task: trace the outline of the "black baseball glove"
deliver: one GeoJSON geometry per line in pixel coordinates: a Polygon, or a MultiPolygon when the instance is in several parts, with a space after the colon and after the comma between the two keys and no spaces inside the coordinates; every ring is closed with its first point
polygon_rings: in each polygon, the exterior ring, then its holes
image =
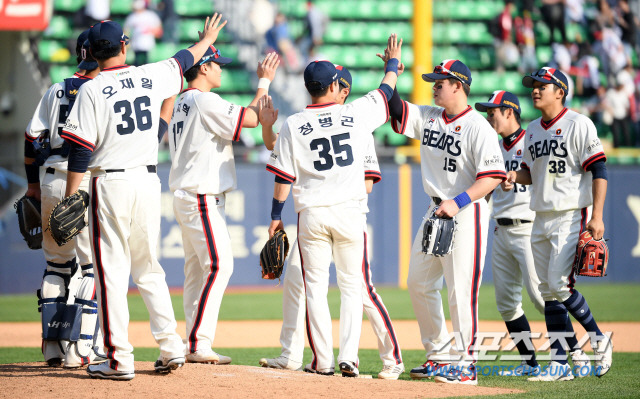
{"type": "Polygon", "coordinates": [[[15,202],[14,207],[18,216],[19,227],[22,235],[27,244],[30,249],[38,249],[42,248],[42,230],[41,207],[41,202],[34,198],[23,196],[15,202]]]}
{"type": "Polygon", "coordinates": [[[435,211],[439,208],[435,207],[431,216],[426,221],[424,225],[423,232],[422,249],[424,253],[439,256],[443,256],[449,254],[452,250],[455,236],[456,226],[455,217],[446,219],[435,216],[435,211]]]}
{"type": "Polygon", "coordinates": [[[55,206],[50,215],[48,228],[53,238],[59,246],[64,245],[76,236],[86,226],[85,217],[85,213],[89,203],[89,195],[85,191],[79,190],[77,192],[63,199],[55,206]]]}
{"type": "Polygon", "coordinates": [[[284,269],[284,264],[289,248],[289,244],[287,236],[284,230],[278,230],[266,243],[260,254],[260,263],[262,270],[262,279],[275,279],[280,277],[284,269]]]}

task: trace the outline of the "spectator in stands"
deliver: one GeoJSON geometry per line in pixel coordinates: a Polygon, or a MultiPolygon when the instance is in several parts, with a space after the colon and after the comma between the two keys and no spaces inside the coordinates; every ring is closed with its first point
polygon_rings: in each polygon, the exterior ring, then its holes
{"type": "Polygon", "coordinates": [[[568,21],[580,24],[581,25],[585,25],[586,21],[584,13],[584,0],[566,0],[566,12],[568,21]]]}
{"type": "Polygon", "coordinates": [[[537,56],[535,46],[535,38],[534,27],[530,12],[525,10],[522,17],[517,16],[514,20],[514,25],[516,33],[516,43],[519,49],[521,61],[518,65],[518,70],[520,74],[525,74],[537,68],[538,64],[537,56]]]}
{"type": "Polygon", "coordinates": [[[578,60],[576,64],[576,68],[577,72],[576,77],[576,94],[588,98],[594,96],[600,86],[600,80],[599,69],[600,63],[597,57],[594,56],[590,45],[587,41],[582,41],[579,46],[578,60]]]}
{"type": "Polygon", "coordinates": [[[550,33],[550,44],[554,43],[555,39],[555,33],[556,29],[559,30],[561,37],[561,42],[565,42],[567,39],[565,23],[565,7],[564,0],[542,0],[542,4],[541,11],[544,22],[548,26],[550,33]]]}
{"type": "Polygon", "coordinates": [[[160,0],[157,5],[157,9],[159,13],[162,23],[163,30],[162,41],[166,43],[170,43],[174,44],[178,42],[177,29],[178,17],[176,13],[174,4],[174,0],[160,0]]]}
{"type": "Polygon", "coordinates": [[[155,43],[156,38],[160,38],[163,34],[162,23],[160,19],[156,13],[148,9],[144,0],[134,0],[133,7],[134,12],[127,17],[124,24],[124,31],[131,39],[131,47],[135,53],[135,58],[134,65],[138,66],[148,63],[148,53],[155,47],[155,43]]]}
{"type": "Polygon", "coordinates": [[[265,36],[267,44],[267,52],[276,51],[284,62],[285,68],[289,71],[295,72],[300,70],[300,64],[296,50],[291,39],[287,22],[285,15],[279,12],[276,15],[273,27],[266,32],[265,36]]]}
{"type": "Polygon", "coordinates": [[[604,101],[605,123],[611,123],[611,129],[613,136],[613,144],[614,148],[622,146],[632,146],[631,133],[630,102],[622,81],[616,78],[616,84],[607,90],[604,101]]]}
{"type": "Polygon", "coordinates": [[[497,37],[494,35],[494,43],[496,51],[496,68],[498,72],[504,72],[505,68],[513,66],[518,64],[520,55],[517,47],[513,41],[513,31],[514,25],[512,15],[515,10],[515,6],[512,0],[506,0],[504,9],[497,18],[498,26],[497,37]]]}
{"type": "Polygon", "coordinates": [[[310,57],[311,49],[323,44],[323,38],[329,22],[329,17],[315,5],[313,1],[307,1],[307,13],[305,19],[305,26],[303,34],[299,39],[299,47],[302,53],[309,59],[310,57]]]}
{"type": "Polygon", "coordinates": [[[86,4],[84,9],[85,21],[83,25],[91,26],[98,22],[109,19],[110,15],[110,0],[87,0],[86,4]]]}
{"type": "Polygon", "coordinates": [[[638,25],[640,24],[638,17],[633,14],[630,8],[629,2],[626,0],[620,0],[618,4],[618,15],[617,22],[621,30],[621,40],[625,48],[626,55],[630,58],[633,51],[638,51],[637,42],[638,25]]]}

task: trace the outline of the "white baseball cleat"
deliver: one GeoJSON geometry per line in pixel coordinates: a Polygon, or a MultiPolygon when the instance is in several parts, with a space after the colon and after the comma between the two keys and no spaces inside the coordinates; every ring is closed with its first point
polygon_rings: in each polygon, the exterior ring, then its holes
{"type": "Polygon", "coordinates": [[[571,368],[570,364],[562,364],[555,361],[551,361],[548,366],[543,368],[538,376],[528,378],[528,381],[541,381],[545,382],[566,381],[573,380],[574,378],[571,368]]]}
{"type": "Polygon", "coordinates": [[[586,377],[591,375],[591,364],[589,356],[584,352],[579,349],[570,353],[573,364],[572,372],[575,376],[579,378],[586,377]]]}
{"type": "Polygon", "coordinates": [[[170,373],[171,371],[181,367],[185,364],[185,357],[181,356],[169,358],[163,357],[162,356],[154,363],[154,368],[157,373],[170,373]]]}
{"type": "Polygon", "coordinates": [[[291,360],[283,356],[281,356],[274,358],[261,358],[258,363],[263,367],[300,371],[302,370],[302,363],[298,363],[291,360]]]}
{"type": "Polygon", "coordinates": [[[87,374],[93,378],[107,379],[118,380],[132,380],[135,376],[134,370],[130,371],[115,370],[109,367],[109,361],[104,362],[96,365],[89,365],[87,368],[87,374]]]}
{"type": "Polygon", "coordinates": [[[604,338],[597,342],[596,346],[593,347],[594,351],[595,359],[595,374],[597,377],[601,377],[606,374],[609,370],[612,364],[612,349],[613,345],[611,339],[604,335],[604,338]]]}
{"type": "Polygon", "coordinates": [[[222,355],[217,353],[211,349],[200,349],[195,352],[187,354],[186,357],[186,361],[189,363],[195,363],[214,364],[221,365],[230,364],[232,360],[230,357],[222,355]]]}
{"type": "Polygon", "coordinates": [[[382,371],[378,374],[378,378],[381,379],[393,380],[397,380],[401,374],[405,371],[404,365],[405,364],[401,363],[396,365],[387,365],[383,367],[382,371]]]}
{"type": "Polygon", "coordinates": [[[344,361],[339,363],[339,368],[341,372],[343,377],[358,377],[359,375],[359,371],[355,363],[350,361],[344,361]]]}

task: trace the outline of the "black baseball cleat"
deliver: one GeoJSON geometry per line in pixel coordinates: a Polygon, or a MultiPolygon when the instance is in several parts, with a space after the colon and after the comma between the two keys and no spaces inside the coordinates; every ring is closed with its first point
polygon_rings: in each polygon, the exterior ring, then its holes
{"type": "Polygon", "coordinates": [[[154,368],[157,373],[170,373],[171,371],[181,367],[185,364],[185,357],[178,357],[169,359],[169,358],[160,357],[154,364],[154,368]]]}
{"type": "Polygon", "coordinates": [[[342,373],[343,378],[344,377],[358,377],[359,375],[359,371],[355,364],[355,363],[349,361],[339,362],[339,368],[342,373]]]}
{"type": "Polygon", "coordinates": [[[331,376],[335,374],[335,371],[332,369],[327,369],[320,371],[321,370],[316,370],[312,368],[311,364],[307,364],[304,368],[303,370],[304,372],[313,373],[326,376],[331,376]]]}

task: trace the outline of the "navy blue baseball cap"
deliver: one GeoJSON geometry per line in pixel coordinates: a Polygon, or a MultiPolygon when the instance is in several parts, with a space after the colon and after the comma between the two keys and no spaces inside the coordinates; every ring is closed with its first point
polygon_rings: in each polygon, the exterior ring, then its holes
{"type": "Polygon", "coordinates": [[[565,91],[565,94],[568,94],[568,81],[566,76],[560,70],[553,68],[548,67],[544,67],[530,75],[523,77],[522,82],[523,86],[529,88],[533,88],[534,81],[537,81],[548,84],[549,83],[553,84],[559,87],[565,91]]]}
{"type": "Polygon", "coordinates": [[[85,42],[88,38],[88,36],[90,29],[87,29],[84,31],[78,36],[76,46],[76,56],[78,57],[82,57],[81,50],[81,49],[85,42]]]}
{"type": "Polygon", "coordinates": [[[323,89],[331,85],[334,81],[338,79],[338,72],[334,64],[328,61],[314,61],[307,65],[304,72],[304,82],[307,89],[323,89]]]}
{"type": "Polygon", "coordinates": [[[422,75],[422,79],[428,82],[433,82],[444,79],[454,78],[468,85],[471,85],[472,78],[470,69],[465,64],[459,60],[452,60],[448,59],[443,61],[440,65],[436,66],[433,73],[425,74],[422,75]]]}
{"type": "Polygon", "coordinates": [[[91,71],[98,68],[98,64],[91,54],[90,49],[90,44],[88,38],[81,47],[81,55],[82,61],[78,65],[78,69],[83,69],[89,71],[91,71]]]}
{"type": "Polygon", "coordinates": [[[338,80],[340,85],[350,90],[351,90],[352,82],[352,78],[350,73],[346,67],[339,65],[335,65],[336,69],[338,73],[338,80]]]}
{"type": "Polygon", "coordinates": [[[226,57],[221,56],[221,52],[212,45],[210,45],[203,56],[194,66],[199,66],[203,64],[211,61],[221,65],[228,64],[234,60],[232,58],[226,57]]]}
{"type": "Polygon", "coordinates": [[[516,113],[520,114],[521,110],[519,101],[516,95],[510,92],[502,90],[498,90],[493,92],[493,93],[487,102],[481,102],[475,103],[475,109],[481,112],[486,112],[490,108],[494,108],[505,107],[513,109],[516,113]]]}
{"type": "Polygon", "coordinates": [[[119,47],[122,42],[128,44],[128,38],[124,33],[121,25],[113,21],[107,20],[96,24],[90,28],[88,38],[92,51],[99,51],[115,47],[119,47]]]}

